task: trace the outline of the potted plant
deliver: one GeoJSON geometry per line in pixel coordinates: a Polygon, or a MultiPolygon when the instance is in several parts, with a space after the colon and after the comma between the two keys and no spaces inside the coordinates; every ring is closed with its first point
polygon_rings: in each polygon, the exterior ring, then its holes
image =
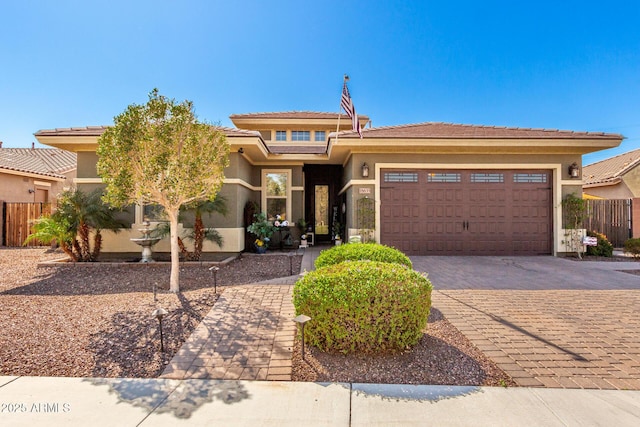
{"type": "Polygon", "coordinates": [[[301,241],[302,240],[306,240],[307,225],[308,225],[305,219],[303,218],[299,218],[296,224],[300,232],[301,241]]]}
{"type": "Polygon", "coordinates": [[[334,222],[333,227],[333,232],[335,241],[335,245],[340,245],[341,243],[341,224],[338,222],[334,222]]]}
{"type": "Polygon", "coordinates": [[[269,242],[274,232],[274,227],[267,219],[266,214],[260,213],[254,214],[255,221],[247,227],[247,231],[255,236],[254,247],[257,253],[265,253],[269,242]]]}

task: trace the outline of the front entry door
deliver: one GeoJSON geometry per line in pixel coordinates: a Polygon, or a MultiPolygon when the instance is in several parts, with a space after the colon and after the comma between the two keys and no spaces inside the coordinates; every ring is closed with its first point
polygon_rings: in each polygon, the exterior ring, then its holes
{"type": "Polygon", "coordinates": [[[322,243],[326,243],[330,242],[333,236],[333,229],[334,223],[339,222],[344,223],[338,213],[340,212],[338,208],[340,201],[338,194],[339,186],[342,173],[342,167],[338,165],[305,165],[304,169],[305,179],[305,218],[308,224],[312,227],[311,231],[315,233],[315,241],[322,243]]]}
{"type": "Polygon", "coordinates": [[[329,227],[330,223],[329,208],[329,185],[314,185],[314,202],[315,206],[314,221],[315,237],[320,241],[327,240],[330,233],[329,227]]]}

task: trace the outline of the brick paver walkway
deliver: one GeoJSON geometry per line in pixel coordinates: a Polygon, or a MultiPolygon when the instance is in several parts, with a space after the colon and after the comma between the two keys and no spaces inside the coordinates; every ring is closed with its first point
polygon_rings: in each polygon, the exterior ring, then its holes
{"type": "MultiPolygon", "coordinates": [[[[414,269],[427,272],[434,285],[433,308],[442,312],[447,319],[521,386],[544,387],[619,389],[640,389],[640,277],[619,270],[640,269],[640,263],[577,262],[550,257],[413,257],[414,269]]],[[[162,378],[185,378],[283,380],[291,380],[291,359],[295,330],[291,293],[295,276],[274,282],[227,288],[210,312],[179,351],[164,371],[162,378]]],[[[311,270],[319,249],[313,248],[305,253],[302,270],[311,270]]]]}
{"type": "Polygon", "coordinates": [[[291,381],[291,362],[295,331],[294,308],[291,300],[292,288],[291,284],[265,284],[261,285],[245,285],[226,288],[210,312],[183,345],[166,368],[161,377],[177,379],[193,378],[204,379],[277,380],[291,381]]]}
{"type": "Polygon", "coordinates": [[[414,268],[427,272],[434,285],[433,307],[441,311],[447,319],[521,386],[605,389],[640,389],[640,277],[620,270],[640,270],[639,263],[593,262],[581,262],[549,257],[415,257],[414,268]]]}
{"type": "Polygon", "coordinates": [[[471,341],[521,386],[537,386],[570,388],[629,389],[640,390],[640,291],[503,291],[466,290],[462,291],[434,291],[434,306],[471,341]]]}

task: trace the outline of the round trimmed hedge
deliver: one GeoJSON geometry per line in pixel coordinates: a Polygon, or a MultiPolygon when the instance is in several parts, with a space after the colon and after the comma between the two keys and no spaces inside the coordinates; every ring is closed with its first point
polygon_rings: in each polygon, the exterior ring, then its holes
{"type": "Polygon", "coordinates": [[[412,269],[412,263],[406,255],[397,249],[387,246],[375,243],[350,243],[332,247],[321,252],[315,261],[315,267],[318,268],[340,263],[346,261],[367,260],[384,262],[400,264],[412,269]]]}
{"type": "Polygon", "coordinates": [[[296,282],[293,292],[293,301],[297,315],[304,314],[313,318],[305,326],[305,341],[323,351],[348,353],[357,351],[367,353],[403,350],[416,344],[422,336],[430,312],[432,285],[424,275],[398,264],[364,260],[340,263],[312,271],[296,282]]]}

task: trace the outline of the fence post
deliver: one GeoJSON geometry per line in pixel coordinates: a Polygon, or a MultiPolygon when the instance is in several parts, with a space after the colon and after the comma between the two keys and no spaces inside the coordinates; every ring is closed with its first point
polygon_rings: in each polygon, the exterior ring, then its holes
{"type": "Polygon", "coordinates": [[[0,200],[0,246],[4,246],[5,244],[4,231],[5,233],[5,202],[2,200],[0,200]]]}
{"type": "Polygon", "coordinates": [[[632,225],[632,238],[640,238],[640,198],[632,198],[631,201],[631,207],[632,213],[631,217],[632,225]]]}

